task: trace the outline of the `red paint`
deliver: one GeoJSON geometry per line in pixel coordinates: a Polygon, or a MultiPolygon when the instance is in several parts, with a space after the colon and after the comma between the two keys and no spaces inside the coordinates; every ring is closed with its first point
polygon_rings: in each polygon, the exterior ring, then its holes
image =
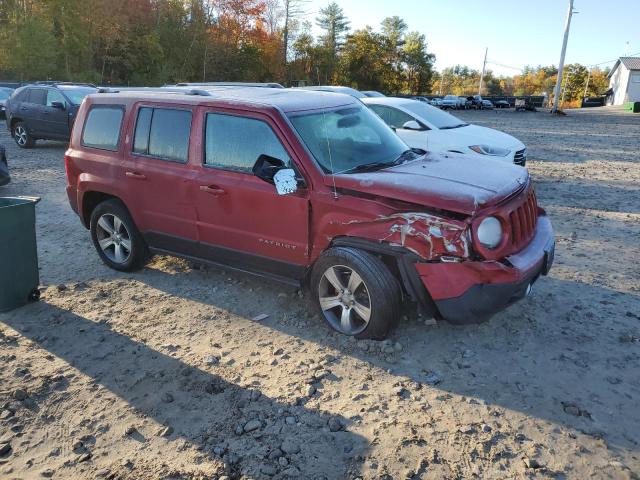
{"type": "MultiPolygon", "coordinates": [[[[513,238],[515,233],[532,236],[536,231],[536,217],[545,214],[537,205],[526,169],[501,164],[486,170],[461,157],[453,158],[429,154],[426,159],[371,173],[327,175],[320,170],[281,111],[310,110],[329,106],[325,102],[348,104],[357,101],[340,95],[282,92],[279,106],[248,100],[182,95],[99,94],[88,97],[80,108],[65,160],[68,180],[67,190],[72,208],[82,216],[85,194],[99,192],[121,198],[141,231],[153,231],[309,267],[336,237],[353,237],[402,246],[418,255],[426,263],[417,263],[416,268],[433,299],[457,297],[474,284],[515,282],[530,270],[508,266],[505,259],[518,251],[526,251],[530,242],[525,237],[513,238]],[[305,181],[295,194],[277,196],[274,186],[248,174],[203,167],[204,118],[207,112],[218,112],[255,118],[265,121],[280,139],[305,181]],[[133,131],[138,108],[153,105],[172,106],[193,111],[188,164],[173,163],[132,154],[133,131]],[[124,106],[125,112],[118,151],[112,152],[81,146],[82,129],[88,110],[94,104],[114,104],[124,106]],[[504,223],[504,242],[493,251],[482,248],[476,238],[475,227],[486,215],[495,215],[504,223]],[[514,212],[521,212],[526,208],[526,225],[513,229],[510,225],[514,212]],[[453,257],[459,263],[442,263],[441,257],[453,257]],[[303,100],[298,107],[292,106],[296,94],[303,100]]],[[[531,253],[534,268],[539,268],[545,253],[537,249],[531,253]]]]}

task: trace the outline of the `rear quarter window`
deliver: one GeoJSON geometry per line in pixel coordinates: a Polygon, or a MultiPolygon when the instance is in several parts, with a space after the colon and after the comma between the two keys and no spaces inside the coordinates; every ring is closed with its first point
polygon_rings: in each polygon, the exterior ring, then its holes
{"type": "Polygon", "coordinates": [[[95,106],[90,109],[87,115],[82,135],[82,145],[88,147],[105,150],[116,151],[118,148],[121,126],[124,113],[124,107],[118,106],[95,106]]]}

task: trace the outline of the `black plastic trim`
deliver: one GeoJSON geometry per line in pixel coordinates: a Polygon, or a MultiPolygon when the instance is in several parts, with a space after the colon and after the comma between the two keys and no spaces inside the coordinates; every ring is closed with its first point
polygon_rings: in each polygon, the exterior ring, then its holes
{"type": "Polygon", "coordinates": [[[425,315],[439,315],[436,304],[434,303],[424,285],[415,267],[415,263],[419,263],[424,261],[416,254],[403,247],[375,241],[352,237],[338,237],[332,242],[332,246],[339,246],[356,248],[370,252],[394,257],[396,259],[402,285],[407,296],[411,301],[415,301],[424,311],[425,315]]]}
{"type": "Polygon", "coordinates": [[[264,277],[293,286],[300,287],[308,268],[303,265],[299,265],[224,247],[216,246],[158,232],[144,232],[143,236],[151,251],[155,253],[173,255],[195,261],[223,267],[241,272],[264,277]]]}

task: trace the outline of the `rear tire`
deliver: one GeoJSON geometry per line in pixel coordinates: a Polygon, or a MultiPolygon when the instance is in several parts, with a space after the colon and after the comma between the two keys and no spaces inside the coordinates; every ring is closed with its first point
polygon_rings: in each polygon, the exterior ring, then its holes
{"type": "Polygon", "coordinates": [[[24,149],[32,148],[35,144],[35,139],[31,135],[25,123],[21,122],[14,123],[13,132],[13,137],[17,145],[21,148],[26,148],[24,149]]]}
{"type": "Polygon", "coordinates": [[[118,200],[111,199],[98,204],[91,214],[90,225],[90,232],[94,246],[103,262],[112,269],[129,272],[138,270],[144,266],[148,258],[148,247],[125,206],[118,200]]]}
{"type": "Polygon", "coordinates": [[[366,252],[352,248],[339,247],[329,249],[321,255],[314,265],[311,277],[310,288],[313,301],[320,315],[331,328],[341,333],[361,339],[383,339],[397,323],[401,314],[401,290],[396,279],[380,259],[366,252]]]}

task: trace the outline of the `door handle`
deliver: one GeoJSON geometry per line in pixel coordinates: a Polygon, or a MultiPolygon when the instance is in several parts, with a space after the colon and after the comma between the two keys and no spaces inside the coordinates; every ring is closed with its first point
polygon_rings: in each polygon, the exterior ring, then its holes
{"type": "Polygon", "coordinates": [[[147,177],[143,174],[139,174],[141,173],[126,171],[128,172],[125,172],[126,177],[139,180],[146,180],[147,177]]]}
{"type": "Polygon", "coordinates": [[[201,185],[200,188],[201,191],[214,195],[223,195],[227,192],[223,189],[214,185],[201,185]]]}

